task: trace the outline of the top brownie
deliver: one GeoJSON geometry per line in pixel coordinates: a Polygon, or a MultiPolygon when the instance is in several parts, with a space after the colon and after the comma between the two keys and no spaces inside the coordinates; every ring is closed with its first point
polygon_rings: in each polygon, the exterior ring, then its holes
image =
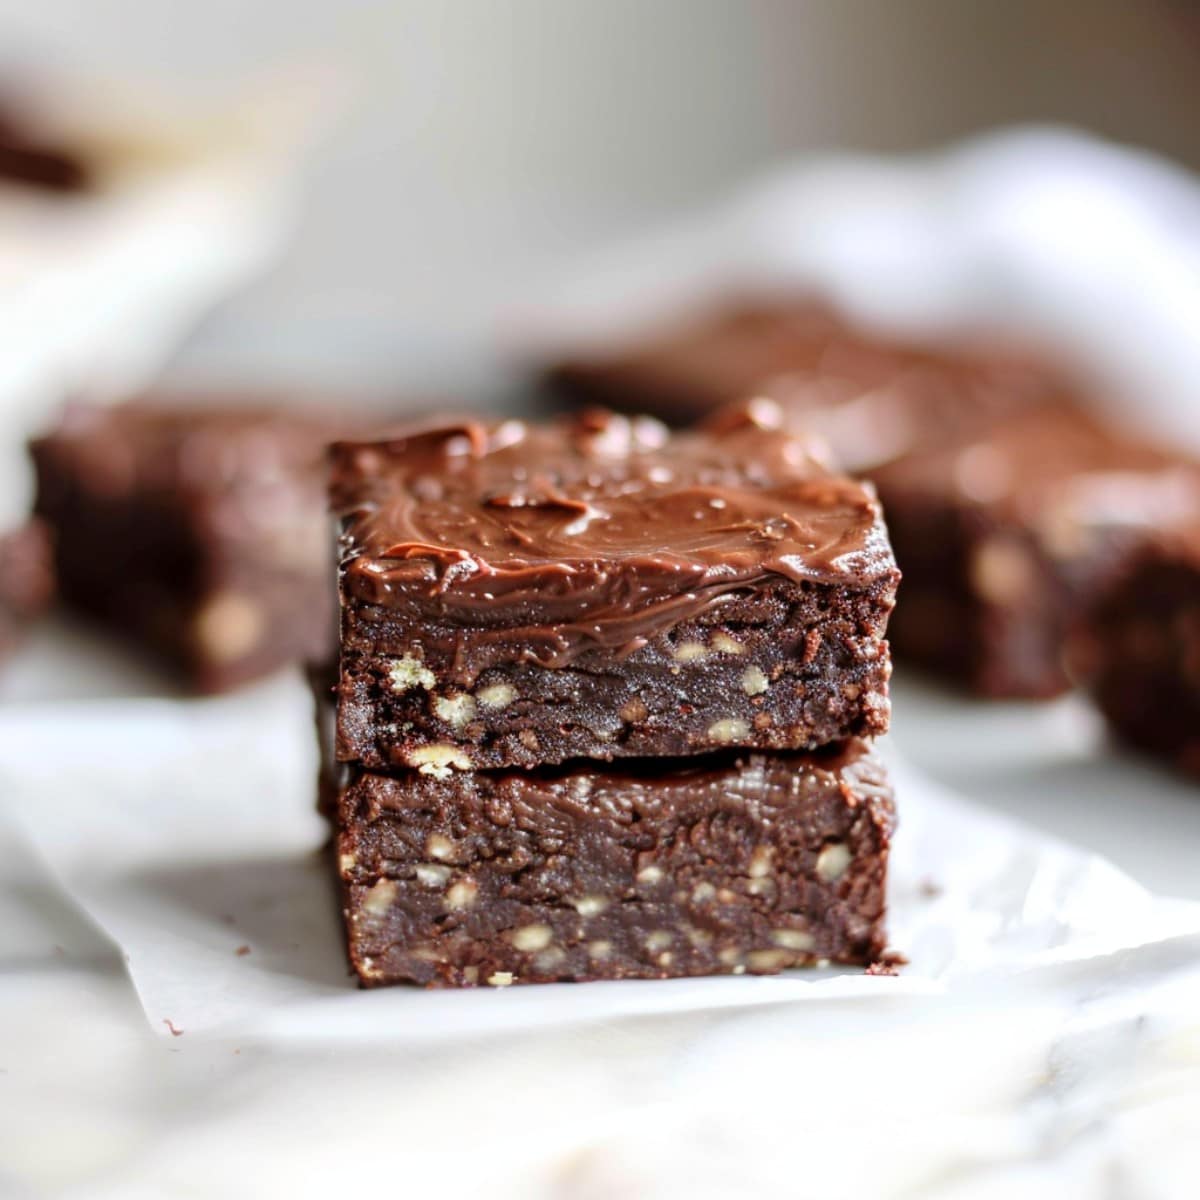
{"type": "Polygon", "coordinates": [[[890,663],[884,634],[899,577],[871,487],[832,474],[810,455],[806,441],[772,426],[761,410],[746,408],[714,429],[672,435],[656,420],[591,413],[550,425],[462,422],[375,442],[344,443],[335,449],[332,494],[341,522],[338,758],[374,767],[409,766],[428,772],[555,763],[574,758],[683,755],[727,745],[799,749],[887,729],[890,663]]]}

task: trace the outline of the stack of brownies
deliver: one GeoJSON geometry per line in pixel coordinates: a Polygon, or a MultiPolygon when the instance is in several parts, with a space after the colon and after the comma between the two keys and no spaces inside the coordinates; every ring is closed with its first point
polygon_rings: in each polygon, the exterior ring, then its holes
{"type": "Polygon", "coordinates": [[[759,406],[736,409],[705,429],[671,435],[658,421],[591,412],[553,424],[454,422],[381,440],[340,443],[333,452],[332,500],[339,520],[340,637],[333,744],[338,769],[326,776],[351,962],[365,985],[410,981],[431,986],[773,972],[828,961],[869,965],[883,952],[886,870],[894,813],[887,777],[869,742],[889,724],[887,626],[899,576],[871,488],[831,473],[759,406]]]}

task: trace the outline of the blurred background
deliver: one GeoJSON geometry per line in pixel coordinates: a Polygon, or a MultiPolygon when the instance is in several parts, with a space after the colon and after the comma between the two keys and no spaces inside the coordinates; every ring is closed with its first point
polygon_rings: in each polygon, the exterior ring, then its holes
{"type": "Polygon", "coordinates": [[[206,0],[0,0],[0,58],[76,77],[82,72],[219,107],[284,79],[326,118],[301,196],[299,232],[278,267],[218,310],[190,339],[177,369],[207,375],[257,373],[423,387],[487,384],[498,312],[565,260],[702,203],[775,161],[813,150],[913,151],[1013,122],[1066,123],[1200,166],[1200,10],[1189,0],[608,0],[257,0],[206,0]]]}

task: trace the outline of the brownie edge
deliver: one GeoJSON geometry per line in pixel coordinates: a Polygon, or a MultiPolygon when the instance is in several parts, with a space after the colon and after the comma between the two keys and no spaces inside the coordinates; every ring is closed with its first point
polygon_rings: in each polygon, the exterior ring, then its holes
{"type": "Polygon", "coordinates": [[[1102,593],[1070,644],[1070,662],[1118,740],[1200,779],[1200,523],[1165,532],[1147,541],[1116,580],[1102,593]]]}
{"type": "Polygon", "coordinates": [[[492,773],[454,772],[447,776],[358,774],[338,794],[337,858],[351,964],[367,987],[408,981],[430,987],[779,972],[787,967],[833,962],[868,965],[884,951],[885,888],[895,808],[885,770],[866,742],[854,740],[820,752],[784,755],[731,754],[615,768],[586,764],[562,770],[492,773]]]}

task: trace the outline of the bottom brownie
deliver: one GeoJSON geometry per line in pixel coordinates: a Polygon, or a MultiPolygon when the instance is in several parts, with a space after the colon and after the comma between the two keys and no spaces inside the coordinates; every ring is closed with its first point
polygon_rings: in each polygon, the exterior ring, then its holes
{"type": "Polygon", "coordinates": [[[362,773],[339,793],[336,847],[351,963],[366,986],[406,981],[439,986],[778,972],[787,967],[831,961],[868,965],[884,951],[885,883],[894,812],[886,771],[865,742],[804,754],[743,754],[615,768],[591,764],[553,771],[452,774],[446,778],[362,773]]]}
{"type": "Polygon", "coordinates": [[[0,657],[7,655],[16,647],[28,624],[46,608],[54,591],[50,538],[45,525],[38,520],[32,520],[0,537],[0,657]]]}
{"type": "Polygon", "coordinates": [[[1085,628],[1072,644],[1072,666],[1090,690],[1114,734],[1121,740],[1200,777],[1200,527],[1200,523],[1150,541],[1096,605],[1085,628]]]}

